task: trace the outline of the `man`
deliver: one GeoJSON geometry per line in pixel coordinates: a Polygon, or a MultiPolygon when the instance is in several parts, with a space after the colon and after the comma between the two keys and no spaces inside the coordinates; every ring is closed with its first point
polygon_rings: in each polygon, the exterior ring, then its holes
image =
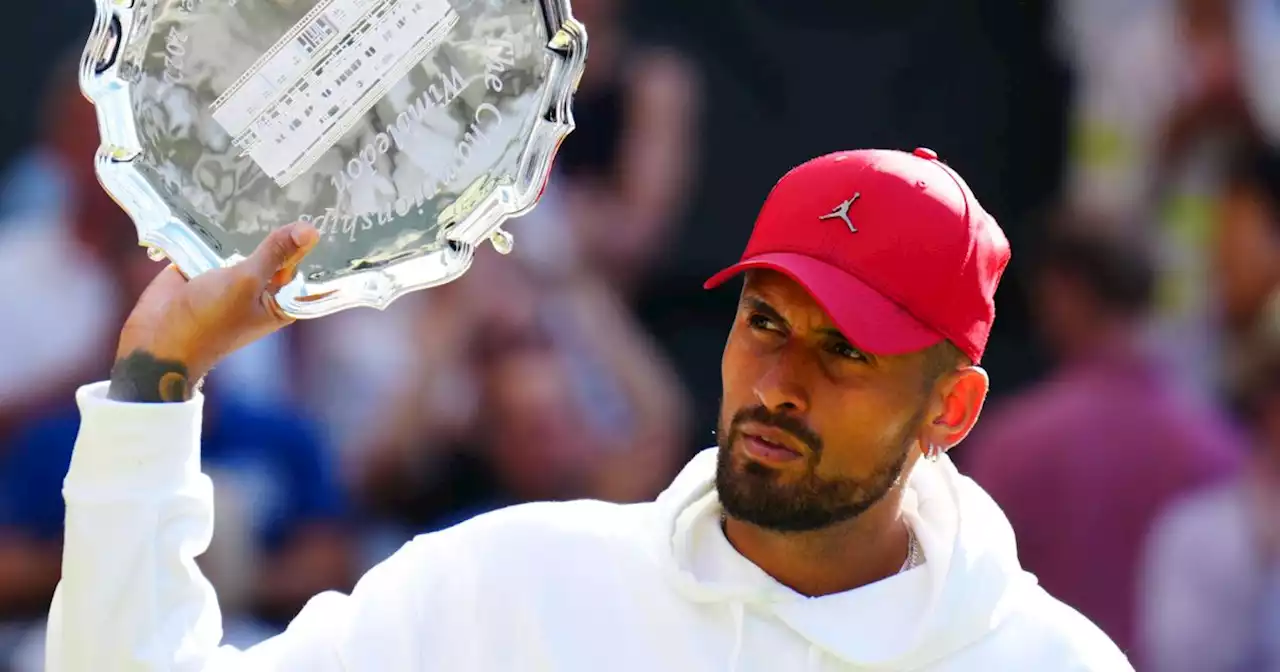
{"type": "Polygon", "coordinates": [[[1145,543],[1138,602],[1137,641],[1143,668],[1155,672],[1214,672],[1230,670],[1280,670],[1280,265],[1280,155],[1273,151],[1245,152],[1236,162],[1220,213],[1218,258],[1224,311],[1236,335],[1236,373],[1230,389],[1244,426],[1249,450],[1244,467],[1234,478],[1199,489],[1170,504],[1155,521],[1145,543]]]}
{"type": "Polygon", "coordinates": [[[68,510],[64,575],[50,613],[50,670],[855,670],[1132,670],[1120,651],[1088,621],[1044,592],[1018,565],[1012,532],[999,509],[975,484],[958,474],[944,452],[962,440],[977,420],[989,384],[980,362],[994,315],[992,298],[1009,257],[1007,240],[958,175],[923,148],[914,153],[859,151],[825,155],[789,172],[767,198],[742,261],[707,282],[711,287],[745,271],[746,282],[722,359],[723,396],[718,448],[699,454],[655,502],[625,506],[592,501],[532,504],[502,510],[414,540],[364,577],[349,597],[328,593],[315,598],[282,635],[243,652],[220,646],[217,600],[191,561],[209,536],[211,491],[198,469],[200,399],[194,384],[225,354],[286,324],[269,297],[318,239],[314,230],[297,225],[276,231],[241,265],[185,281],[172,270],[156,280],[126,323],[111,380],[80,391],[83,427],[64,489],[68,510]]]}
{"type": "Polygon", "coordinates": [[[1253,352],[1252,369],[1236,391],[1253,450],[1247,467],[1236,478],[1197,491],[1173,503],[1157,520],[1146,542],[1139,596],[1139,648],[1143,669],[1155,672],[1225,672],[1233,670],[1280,671],[1280,343],[1271,343],[1269,349],[1253,352]]]}
{"type": "Polygon", "coordinates": [[[1232,378],[1238,381],[1254,364],[1246,360],[1259,348],[1270,347],[1280,335],[1280,146],[1243,147],[1233,158],[1217,211],[1212,267],[1216,275],[1215,287],[1222,317],[1226,324],[1232,351],[1232,378]]]}
{"type": "Polygon", "coordinates": [[[1126,651],[1135,644],[1133,622],[1142,543],[1159,511],[1175,498],[1238,472],[1243,452],[1239,437],[1221,412],[1198,395],[1188,394],[1153,348],[1145,331],[1156,284],[1154,263],[1138,243],[1108,226],[1087,224],[1073,217],[1060,219],[1035,262],[1035,310],[1042,333],[1058,361],[1054,374],[1001,407],[989,408],[980,427],[966,440],[962,468],[1006,511],[1018,542],[1020,560],[1048,591],[1085,615],[1126,651]]]}

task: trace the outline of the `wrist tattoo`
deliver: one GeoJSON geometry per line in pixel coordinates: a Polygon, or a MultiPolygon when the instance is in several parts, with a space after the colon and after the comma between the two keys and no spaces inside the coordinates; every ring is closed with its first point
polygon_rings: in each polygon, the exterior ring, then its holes
{"type": "Polygon", "coordinates": [[[143,350],[137,350],[117,360],[112,369],[108,397],[117,401],[140,403],[169,403],[188,401],[192,396],[193,386],[190,380],[187,366],[181,362],[173,360],[162,360],[143,350]]]}

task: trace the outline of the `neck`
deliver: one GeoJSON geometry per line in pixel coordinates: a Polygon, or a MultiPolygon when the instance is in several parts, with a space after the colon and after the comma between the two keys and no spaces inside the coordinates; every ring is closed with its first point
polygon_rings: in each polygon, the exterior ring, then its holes
{"type": "Polygon", "coordinates": [[[725,520],[725,535],[738,552],[782,584],[803,595],[814,597],[844,592],[882,580],[897,573],[907,559],[910,532],[901,515],[902,489],[893,489],[878,503],[858,517],[822,530],[798,533],[783,533],[765,529],[731,517],[725,520]]]}

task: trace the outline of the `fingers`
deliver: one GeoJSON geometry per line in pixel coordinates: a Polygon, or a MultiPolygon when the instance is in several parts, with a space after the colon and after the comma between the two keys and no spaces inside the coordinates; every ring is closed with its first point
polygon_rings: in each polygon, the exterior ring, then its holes
{"type": "Polygon", "coordinates": [[[267,287],[267,291],[272,294],[277,292],[294,278],[298,271],[298,267],[305,255],[305,251],[287,262],[277,270],[268,282],[267,287]]]}
{"type": "Polygon", "coordinates": [[[297,272],[297,264],[288,264],[276,272],[276,273],[269,281],[267,285],[267,292],[273,294],[279,291],[293,279],[297,272]]]}
{"type": "Polygon", "coordinates": [[[264,240],[244,263],[246,269],[256,278],[264,284],[270,283],[282,269],[295,267],[316,244],[319,239],[319,233],[310,223],[298,222],[281,228],[273,232],[264,240]]]}
{"type": "Polygon", "coordinates": [[[310,223],[299,222],[281,228],[271,233],[244,263],[245,268],[257,286],[256,290],[264,315],[272,324],[272,329],[291,323],[293,319],[284,313],[275,300],[275,295],[283,285],[290,281],[300,263],[319,241],[319,233],[310,223]]]}

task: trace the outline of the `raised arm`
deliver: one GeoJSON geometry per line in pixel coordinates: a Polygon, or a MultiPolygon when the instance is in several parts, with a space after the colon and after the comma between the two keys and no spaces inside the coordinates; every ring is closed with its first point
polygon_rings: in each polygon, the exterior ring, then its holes
{"type": "Polygon", "coordinates": [[[215,592],[194,562],[211,541],[213,492],[210,480],[201,472],[199,447],[202,401],[195,383],[224,355],[287,324],[270,297],[317,240],[316,230],[304,225],[275,231],[250,258],[236,267],[207,273],[188,282],[171,268],[161,273],[144,294],[125,326],[111,381],[84,387],[77,396],[83,420],[64,488],[66,517],[62,576],[50,610],[46,656],[50,672],[301,670],[320,672],[359,669],[398,669],[416,655],[421,639],[413,635],[421,580],[413,544],[367,574],[349,597],[333,593],[314,597],[285,633],[244,652],[221,646],[221,617],[215,592]]]}
{"type": "Polygon", "coordinates": [[[286,632],[245,652],[221,646],[221,616],[215,592],[194,561],[207,548],[213,530],[211,482],[200,472],[199,439],[202,399],[197,393],[190,401],[162,404],[117,402],[108,398],[106,382],[84,387],[77,395],[83,421],[64,489],[67,508],[62,579],[51,606],[46,653],[49,672],[110,671],[346,671],[356,659],[360,669],[395,669],[417,654],[414,640],[396,633],[411,633],[417,618],[415,602],[408,598],[422,579],[416,545],[409,546],[366,575],[350,596],[327,592],[312,599],[286,632]]]}

